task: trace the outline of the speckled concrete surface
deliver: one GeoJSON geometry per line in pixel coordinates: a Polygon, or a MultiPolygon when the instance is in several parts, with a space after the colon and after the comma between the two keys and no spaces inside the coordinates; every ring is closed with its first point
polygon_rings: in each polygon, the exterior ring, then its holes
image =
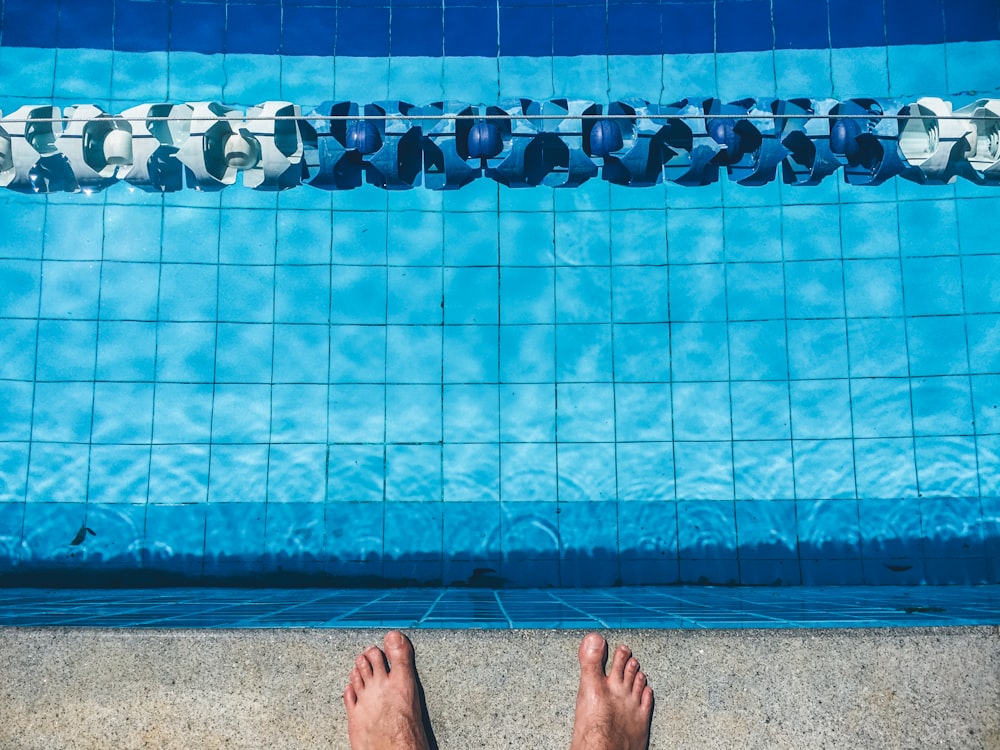
{"type": "MultiPolygon", "coordinates": [[[[727,631],[635,631],[606,633],[610,640],[632,644],[657,693],[651,748],[1000,748],[1000,628],[985,627],[923,630],[727,631]]],[[[291,630],[187,631],[0,629],[0,748],[196,749],[235,748],[346,748],[346,724],[340,694],[355,653],[383,634],[370,631],[291,630]]],[[[413,631],[420,672],[437,741],[442,749],[508,748],[555,749],[568,747],[576,679],[575,651],[582,633],[571,631],[413,631]]]]}

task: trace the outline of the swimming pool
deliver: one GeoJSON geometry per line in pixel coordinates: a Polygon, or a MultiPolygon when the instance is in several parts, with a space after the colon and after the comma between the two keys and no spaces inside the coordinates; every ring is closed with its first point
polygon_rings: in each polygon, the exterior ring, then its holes
{"type": "MultiPolygon", "coordinates": [[[[936,187],[894,178],[877,187],[846,184],[838,171],[814,186],[713,184],[627,187],[594,177],[573,188],[508,188],[484,177],[455,190],[318,189],[145,192],[121,183],[91,194],[24,195],[0,189],[0,393],[0,576],[7,585],[235,584],[368,586],[599,587],[676,584],[823,585],[994,584],[1000,582],[1000,258],[994,240],[1000,192],[964,180],[936,187]]],[[[396,2],[207,2],[108,0],[78,5],[1,0],[0,108],[7,117],[20,106],[95,104],[112,113],[150,102],[218,101],[239,108],[281,98],[308,109],[325,101],[492,104],[513,97],[611,102],[635,96],[664,106],[683,97],[942,98],[959,105],[996,93],[997,3],[722,0],[702,3],[396,2]]]]}

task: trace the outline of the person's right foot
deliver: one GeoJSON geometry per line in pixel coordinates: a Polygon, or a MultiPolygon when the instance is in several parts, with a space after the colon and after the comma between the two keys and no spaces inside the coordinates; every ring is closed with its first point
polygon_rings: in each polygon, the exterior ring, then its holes
{"type": "Polygon", "coordinates": [[[644,750],[648,748],[653,701],[653,694],[630,649],[623,645],[618,646],[613,657],[610,674],[605,675],[605,666],[608,656],[608,646],[604,637],[592,632],[584,638],[579,650],[581,677],[577,699],[571,750],[644,750]]]}

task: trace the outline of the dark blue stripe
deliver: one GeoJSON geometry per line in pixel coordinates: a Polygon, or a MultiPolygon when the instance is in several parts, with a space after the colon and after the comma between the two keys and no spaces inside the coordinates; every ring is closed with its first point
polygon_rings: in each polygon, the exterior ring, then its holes
{"type": "Polygon", "coordinates": [[[408,0],[227,0],[74,0],[3,0],[0,21],[0,44],[17,47],[116,49],[126,51],[192,51],[298,55],[417,56],[462,56],[699,53],[916,44],[1000,39],[1000,1],[984,0],[696,0],[443,0],[408,0]]]}

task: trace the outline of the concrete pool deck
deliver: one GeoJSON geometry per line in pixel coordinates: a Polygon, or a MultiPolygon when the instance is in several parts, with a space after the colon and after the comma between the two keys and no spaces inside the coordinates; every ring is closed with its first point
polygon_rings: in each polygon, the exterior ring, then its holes
{"type": "MultiPolygon", "coordinates": [[[[633,647],[656,692],[651,748],[1000,748],[1000,627],[791,630],[637,630],[604,632],[610,642],[624,641],[633,647]]],[[[115,748],[177,748],[207,750],[218,748],[347,748],[346,721],[340,695],[355,654],[385,633],[371,630],[158,630],[35,628],[1,628],[0,633],[0,748],[115,748]]],[[[436,739],[441,748],[521,748],[563,750],[569,745],[577,677],[576,650],[583,631],[412,630],[418,666],[436,739]]]]}

